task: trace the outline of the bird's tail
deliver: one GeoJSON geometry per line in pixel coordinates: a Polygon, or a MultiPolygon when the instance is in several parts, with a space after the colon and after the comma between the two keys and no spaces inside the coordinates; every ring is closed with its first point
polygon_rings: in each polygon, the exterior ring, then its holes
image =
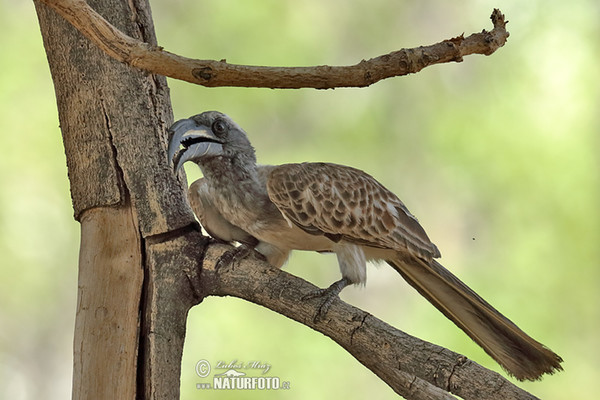
{"type": "Polygon", "coordinates": [[[478,344],[510,374],[520,380],[538,380],[544,372],[551,374],[562,369],[561,364],[562,358],[529,336],[489,304],[435,260],[429,262],[413,257],[403,257],[399,255],[396,259],[386,261],[400,273],[406,281],[478,344]]]}

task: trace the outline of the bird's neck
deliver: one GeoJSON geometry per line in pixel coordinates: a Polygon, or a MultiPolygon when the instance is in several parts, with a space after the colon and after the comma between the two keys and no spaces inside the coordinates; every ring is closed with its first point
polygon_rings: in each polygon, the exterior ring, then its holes
{"type": "Polygon", "coordinates": [[[229,157],[221,156],[212,158],[203,162],[200,167],[211,188],[217,193],[223,193],[229,196],[233,196],[232,201],[240,201],[244,203],[250,198],[256,199],[264,197],[268,197],[264,182],[261,182],[258,175],[256,162],[254,157],[244,156],[239,156],[233,157],[229,157]]]}
{"type": "Polygon", "coordinates": [[[275,205],[269,199],[265,181],[260,179],[256,163],[227,157],[217,157],[207,162],[203,162],[201,168],[208,184],[208,188],[214,205],[220,213],[227,221],[251,234],[257,234],[254,230],[265,218],[277,221],[281,216],[275,205]]]}

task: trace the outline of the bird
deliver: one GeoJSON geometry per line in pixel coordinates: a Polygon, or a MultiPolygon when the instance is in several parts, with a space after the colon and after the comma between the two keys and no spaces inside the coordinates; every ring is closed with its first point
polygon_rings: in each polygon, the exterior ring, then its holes
{"type": "Polygon", "coordinates": [[[184,163],[191,161],[199,166],[203,177],[191,184],[188,193],[190,205],[204,228],[215,239],[230,243],[239,243],[239,248],[253,250],[274,267],[280,268],[285,264],[292,250],[305,250],[336,254],[342,278],[326,288],[308,294],[301,300],[322,299],[316,315],[324,318],[332,302],[346,286],[366,284],[366,261],[385,261],[426,299],[479,345],[509,374],[520,380],[538,380],[543,375],[562,370],[561,357],[528,335],[471,289],[436,260],[442,255],[418,221],[399,198],[370,175],[356,168],[331,163],[315,162],[263,165],[257,163],[256,153],[245,131],[227,115],[217,111],[207,111],[174,123],[169,129],[171,137],[168,147],[168,158],[176,175],[184,163]]]}

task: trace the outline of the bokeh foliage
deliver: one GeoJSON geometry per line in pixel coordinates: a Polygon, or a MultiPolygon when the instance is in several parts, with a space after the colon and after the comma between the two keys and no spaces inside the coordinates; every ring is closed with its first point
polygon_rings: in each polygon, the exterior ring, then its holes
{"type": "MultiPolygon", "coordinates": [[[[234,63],[277,65],[350,64],[403,47],[416,46],[491,27],[488,17],[495,6],[506,14],[511,35],[506,46],[490,57],[468,56],[463,63],[439,65],[410,76],[384,81],[365,89],[337,89],[332,91],[205,88],[169,81],[176,119],[210,109],[226,112],[247,130],[262,162],[329,161],[353,165],[371,173],[402,198],[443,252],[442,262],[529,333],[565,358],[565,371],[540,382],[521,385],[542,398],[594,398],[593,382],[600,377],[599,349],[600,218],[599,119],[600,80],[597,69],[600,38],[598,2],[518,1],[400,2],[377,0],[284,2],[280,1],[207,0],[201,1],[152,1],[159,43],[168,50],[191,57],[227,60],[234,63]]],[[[52,86],[32,3],[13,0],[0,0],[0,147],[0,326],[0,399],[62,399],[70,394],[72,337],[77,283],[78,224],[73,221],[65,164],[52,86]]],[[[269,311],[239,300],[211,298],[191,311],[182,370],[182,398],[334,398],[393,397],[392,390],[325,337],[269,311]],[[199,392],[193,366],[199,361],[259,361],[273,365],[268,374],[292,382],[287,392],[199,392]]],[[[499,369],[482,351],[386,267],[370,267],[367,288],[347,288],[341,297],[407,332],[461,352],[489,368],[499,369]]],[[[323,287],[339,277],[333,256],[295,253],[286,269],[323,287]]],[[[189,180],[200,176],[193,166],[187,166],[189,180]]]]}

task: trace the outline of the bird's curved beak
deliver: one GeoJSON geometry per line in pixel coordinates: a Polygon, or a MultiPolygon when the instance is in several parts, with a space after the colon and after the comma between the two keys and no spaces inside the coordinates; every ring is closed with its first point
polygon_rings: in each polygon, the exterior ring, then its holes
{"type": "Polygon", "coordinates": [[[192,119],[183,119],[174,123],[169,129],[173,134],[168,146],[168,161],[173,163],[175,174],[186,161],[199,159],[204,156],[209,155],[216,155],[222,153],[222,141],[213,134],[210,128],[199,124],[192,119]]]}

